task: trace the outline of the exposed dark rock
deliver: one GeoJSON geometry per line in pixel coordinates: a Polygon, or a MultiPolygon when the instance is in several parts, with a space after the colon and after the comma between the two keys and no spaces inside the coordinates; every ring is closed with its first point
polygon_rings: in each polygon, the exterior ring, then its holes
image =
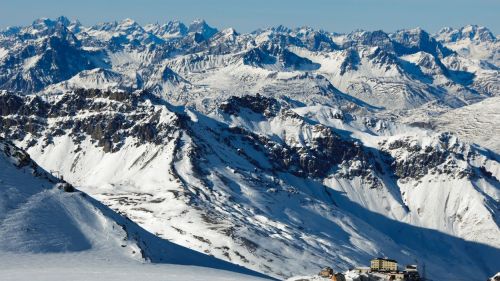
{"type": "Polygon", "coordinates": [[[394,49],[397,55],[401,55],[412,54],[421,51],[431,54],[437,58],[449,56],[455,52],[447,48],[423,30],[419,29],[414,30],[401,30],[391,35],[391,39],[393,40],[394,44],[394,49]]]}
{"type": "Polygon", "coordinates": [[[63,183],[58,183],[56,186],[58,189],[68,193],[75,192],[76,190],[72,185],[66,182],[61,182],[63,183]]]}
{"type": "Polygon", "coordinates": [[[272,98],[265,97],[257,93],[255,96],[250,95],[246,95],[241,97],[234,96],[230,98],[224,103],[220,105],[220,109],[224,112],[230,114],[235,114],[239,113],[240,108],[247,108],[253,111],[253,112],[262,114],[267,117],[272,117],[277,115],[280,110],[281,106],[278,101],[272,98]]]}
{"type": "Polygon", "coordinates": [[[346,53],[346,57],[342,63],[340,67],[340,74],[342,75],[349,71],[357,70],[359,65],[360,61],[359,55],[357,51],[353,49],[349,49],[345,51],[346,53]]]}
{"type": "Polygon", "coordinates": [[[393,141],[387,144],[382,143],[382,150],[387,152],[386,160],[390,165],[395,175],[399,178],[403,179],[408,178],[419,179],[426,175],[435,173],[440,174],[447,174],[453,177],[463,178],[475,176],[471,168],[461,168],[456,161],[464,161],[464,156],[461,148],[449,143],[449,135],[443,134],[440,138],[439,148],[430,146],[422,147],[408,139],[401,139],[393,141]],[[406,157],[401,157],[393,156],[395,151],[405,151],[406,157]]]}
{"type": "MultiPolygon", "coordinates": [[[[39,137],[38,141],[45,141],[45,145],[49,144],[54,137],[69,134],[77,145],[88,136],[98,146],[102,147],[105,152],[115,152],[123,145],[126,137],[133,136],[137,139],[138,144],[151,143],[159,144],[172,139],[172,134],[177,130],[178,122],[174,117],[171,123],[160,123],[159,113],[150,105],[144,105],[143,101],[148,98],[146,94],[140,95],[123,92],[117,92],[79,89],[71,93],[64,94],[55,101],[45,101],[37,96],[22,96],[8,92],[0,94],[0,133],[12,140],[23,140],[28,133],[39,137]],[[48,126],[47,119],[53,119],[58,126],[48,126]]],[[[36,145],[36,141],[30,141],[30,146],[36,145]]]]}
{"type": "MultiPolygon", "coordinates": [[[[346,140],[336,134],[332,128],[321,125],[313,125],[314,137],[305,145],[293,145],[283,142],[279,143],[264,136],[258,135],[237,127],[228,129],[233,136],[224,138],[222,141],[231,146],[234,137],[240,138],[255,149],[264,153],[272,164],[274,169],[290,172],[299,176],[323,177],[337,169],[342,164],[350,167],[354,160],[362,164],[358,169],[346,169],[350,172],[338,172],[339,176],[352,178],[358,176],[362,176],[376,180],[369,172],[373,165],[363,148],[356,140],[346,140]]],[[[240,108],[247,108],[268,118],[276,116],[279,105],[275,99],[267,98],[258,95],[256,96],[233,97],[220,107],[225,113],[234,114],[239,112],[240,108]]],[[[280,110],[280,118],[292,118],[304,122],[303,118],[290,110],[280,110]]],[[[246,155],[248,160],[258,167],[261,165],[242,150],[240,154],[246,155]]]]}

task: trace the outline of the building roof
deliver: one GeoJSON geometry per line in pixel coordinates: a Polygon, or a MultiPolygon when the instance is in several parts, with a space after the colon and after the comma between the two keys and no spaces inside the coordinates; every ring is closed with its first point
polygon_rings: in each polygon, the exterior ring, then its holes
{"type": "Polygon", "coordinates": [[[372,261],[375,260],[381,260],[386,261],[393,262],[397,263],[397,261],[393,259],[383,258],[380,257],[372,259],[372,261]]]}

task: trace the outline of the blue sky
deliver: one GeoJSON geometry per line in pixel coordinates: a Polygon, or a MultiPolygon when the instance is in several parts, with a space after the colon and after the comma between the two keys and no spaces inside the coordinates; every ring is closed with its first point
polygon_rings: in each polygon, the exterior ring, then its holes
{"type": "Polygon", "coordinates": [[[303,26],[305,25],[330,31],[346,32],[358,29],[374,30],[381,29],[388,31],[419,26],[431,32],[435,31],[444,26],[458,27],[468,24],[477,24],[487,26],[496,34],[500,33],[500,0],[286,0],[174,0],[46,0],[0,0],[0,28],[13,25],[27,25],[37,18],[44,17],[56,17],[62,15],[72,18],[78,18],[83,24],[88,25],[103,21],[118,20],[129,17],[143,24],[153,22],[163,22],[174,19],[189,22],[197,18],[206,19],[208,23],[219,28],[232,27],[241,32],[248,32],[262,27],[275,26],[281,24],[291,27],[303,26]]]}

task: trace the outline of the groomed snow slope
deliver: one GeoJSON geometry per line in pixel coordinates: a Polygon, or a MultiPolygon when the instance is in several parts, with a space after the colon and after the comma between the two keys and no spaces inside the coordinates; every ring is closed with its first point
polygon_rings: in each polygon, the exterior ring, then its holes
{"type": "Polygon", "coordinates": [[[2,280],[134,280],[142,279],[153,280],[195,280],[202,276],[214,280],[259,280],[262,275],[243,268],[202,254],[158,238],[117,214],[82,192],[65,192],[59,189],[60,183],[30,160],[28,155],[11,144],[0,138],[0,274],[2,280]]]}
{"type": "Polygon", "coordinates": [[[247,281],[267,280],[248,275],[206,267],[165,264],[140,263],[127,260],[113,260],[108,257],[92,254],[87,255],[81,254],[6,255],[0,255],[0,273],[2,277],[2,281],[29,281],[33,280],[42,281],[86,281],[90,280],[95,281],[134,281],[138,280],[159,281],[195,281],[199,280],[232,281],[236,280],[247,281]]]}

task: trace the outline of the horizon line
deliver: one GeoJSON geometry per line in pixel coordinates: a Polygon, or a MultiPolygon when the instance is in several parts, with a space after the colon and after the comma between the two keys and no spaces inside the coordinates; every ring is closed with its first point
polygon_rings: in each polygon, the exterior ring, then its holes
{"type": "MultiPolygon", "coordinates": [[[[124,17],[124,18],[105,21],[99,21],[89,25],[81,22],[79,18],[71,18],[64,15],[61,15],[56,17],[40,17],[36,18],[29,23],[22,25],[14,25],[0,26],[0,32],[6,31],[12,28],[23,28],[32,25],[39,20],[50,20],[56,22],[60,19],[64,18],[71,23],[78,23],[85,27],[91,27],[102,24],[111,23],[120,23],[127,20],[131,20],[143,27],[154,24],[163,25],[173,22],[177,22],[181,23],[187,27],[192,24],[199,21],[206,23],[207,25],[220,31],[226,30],[232,28],[237,32],[238,28],[233,26],[229,26],[222,28],[216,25],[211,25],[208,21],[203,18],[197,17],[188,22],[175,18],[163,21],[155,21],[143,23],[130,17],[124,17]]],[[[470,26],[474,27],[485,28],[492,33],[495,37],[499,37],[500,34],[495,34],[488,26],[472,23],[458,26],[449,25],[440,27],[437,31],[431,32],[420,26],[397,28],[390,31],[383,29],[371,29],[355,28],[347,32],[341,32],[333,31],[322,28],[316,28],[310,25],[301,25],[292,27],[284,24],[270,25],[254,29],[248,32],[241,32],[241,34],[250,34],[259,31],[281,27],[282,27],[292,30],[296,30],[302,28],[309,28],[315,30],[322,31],[334,34],[347,34],[362,31],[382,31],[386,33],[390,33],[405,30],[420,29],[432,35],[444,29],[449,28],[458,30],[470,26]]]]}

